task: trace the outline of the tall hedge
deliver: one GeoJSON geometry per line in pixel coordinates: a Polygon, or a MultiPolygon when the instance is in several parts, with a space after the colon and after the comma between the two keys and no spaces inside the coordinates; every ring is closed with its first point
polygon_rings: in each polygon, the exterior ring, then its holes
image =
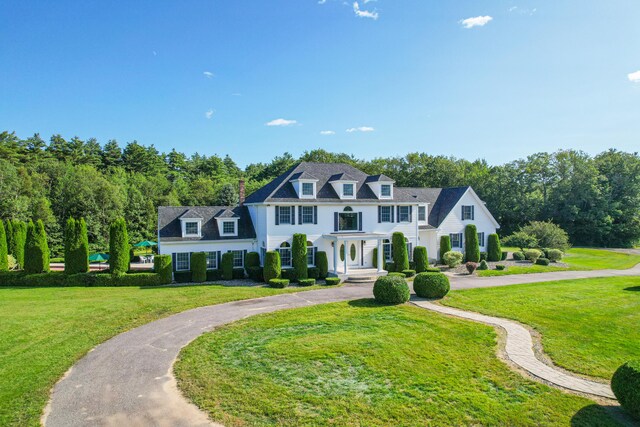
{"type": "Polygon", "coordinates": [[[76,221],[76,238],[78,242],[76,257],[77,264],[77,268],[79,272],[89,272],[89,246],[88,239],[87,226],[85,221],[82,217],[76,221]]]}
{"type": "Polygon", "coordinates": [[[0,219],[0,271],[8,271],[8,255],[7,244],[6,233],[3,221],[0,219]]]}
{"type": "Polygon", "coordinates": [[[492,261],[494,262],[501,261],[502,255],[502,251],[500,242],[498,234],[493,233],[488,236],[488,240],[487,257],[488,261],[492,261]]]}
{"type": "Polygon", "coordinates": [[[452,249],[450,237],[449,235],[443,235],[440,239],[439,258],[441,263],[444,263],[444,254],[451,251],[452,249]]]}
{"type": "Polygon", "coordinates": [[[171,255],[154,255],[154,272],[158,274],[159,278],[159,284],[169,284],[173,281],[172,274],[172,259],[171,255]]]}
{"type": "Polygon", "coordinates": [[[296,280],[303,280],[308,278],[307,249],[307,239],[306,234],[297,233],[293,235],[292,244],[292,262],[295,273],[296,280]]]}
{"type": "Polygon", "coordinates": [[[24,268],[25,259],[24,259],[27,227],[25,222],[17,220],[11,221],[11,234],[10,245],[8,248],[10,254],[13,255],[20,269],[24,268]]]}
{"type": "Polygon", "coordinates": [[[109,242],[109,258],[110,272],[113,274],[122,274],[128,272],[130,260],[129,248],[129,241],[126,223],[124,218],[118,218],[110,225],[109,242]]]}
{"type": "Polygon", "coordinates": [[[201,283],[206,281],[206,274],[207,270],[206,255],[204,252],[195,252],[191,253],[190,260],[190,264],[192,276],[192,281],[197,283],[201,283]]]}
{"type": "Polygon", "coordinates": [[[264,267],[263,274],[265,282],[269,283],[270,279],[277,279],[281,277],[281,262],[280,255],[278,251],[267,251],[265,255],[264,267]]]}
{"type": "Polygon", "coordinates": [[[392,236],[392,245],[393,259],[396,271],[401,272],[405,270],[409,269],[409,259],[408,255],[407,246],[403,232],[394,232],[392,236]]]}
{"type": "Polygon", "coordinates": [[[467,262],[480,262],[480,251],[476,225],[468,224],[465,228],[465,256],[467,262]]]}
{"type": "Polygon", "coordinates": [[[38,220],[35,225],[33,221],[29,221],[27,228],[24,258],[24,269],[26,273],[31,274],[43,273],[49,271],[49,251],[46,234],[42,220],[38,220]]]}
{"type": "Polygon", "coordinates": [[[89,271],[89,263],[88,258],[89,254],[87,230],[86,223],[83,218],[76,220],[73,218],[69,218],[66,223],[64,235],[64,247],[65,273],[70,274],[84,273],[89,271]]]}
{"type": "MultiPolygon", "coordinates": [[[[378,266],[378,249],[379,248],[375,247],[373,249],[373,260],[372,264],[374,268],[377,268],[378,266]]],[[[384,263],[384,260],[383,261],[384,263]]]]}
{"type": "Polygon", "coordinates": [[[315,264],[318,269],[318,278],[325,279],[328,275],[328,259],[326,251],[317,251],[315,257],[315,264]]]}
{"type": "Polygon", "coordinates": [[[427,249],[423,246],[415,246],[413,253],[413,260],[415,265],[415,269],[416,273],[420,273],[425,272],[428,267],[429,267],[427,249]]]}
{"type": "Polygon", "coordinates": [[[258,252],[247,252],[245,256],[244,262],[244,266],[245,270],[249,276],[251,275],[250,270],[250,268],[255,267],[259,267],[260,265],[260,256],[258,252]]]}
{"type": "Polygon", "coordinates": [[[75,251],[77,242],[76,235],[76,222],[73,217],[69,217],[66,222],[64,232],[64,272],[67,274],[73,274],[77,273],[75,270],[75,251]]]}
{"type": "Polygon", "coordinates": [[[222,276],[223,280],[233,280],[233,253],[227,252],[222,254],[221,262],[222,272],[222,276]]]}

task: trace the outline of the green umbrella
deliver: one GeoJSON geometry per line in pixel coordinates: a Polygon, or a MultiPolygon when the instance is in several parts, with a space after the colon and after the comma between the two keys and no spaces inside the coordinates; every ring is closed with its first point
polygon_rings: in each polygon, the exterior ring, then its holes
{"type": "Polygon", "coordinates": [[[147,247],[156,246],[157,244],[157,243],[153,241],[146,240],[133,245],[136,247],[147,247]]]}
{"type": "Polygon", "coordinates": [[[104,262],[109,260],[109,255],[104,253],[96,253],[89,256],[89,261],[92,262],[104,262]]]}

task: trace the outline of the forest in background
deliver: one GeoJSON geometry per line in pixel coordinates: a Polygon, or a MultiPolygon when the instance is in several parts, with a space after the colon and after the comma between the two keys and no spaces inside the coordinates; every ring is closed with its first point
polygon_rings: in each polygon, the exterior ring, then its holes
{"type": "Polygon", "coordinates": [[[507,235],[532,220],[551,220],[567,231],[574,246],[629,247],[640,243],[640,155],[611,149],[594,156],[575,150],[563,150],[552,153],[539,153],[501,165],[489,165],[484,159],[471,161],[464,159],[418,153],[365,160],[343,153],[332,153],[319,149],[306,152],[298,159],[287,153],[277,156],[269,163],[252,163],[242,170],[230,156],[192,154],[188,156],[174,149],[162,154],[153,145],[145,146],[134,141],[121,146],[114,139],[102,144],[95,139],[65,138],[54,134],[47,142],[37,134],[23,139],[8,130],[0,133],[0,219],[42,220],[45,224],[53,257],[62,253],[63,227],[69,217],[86,219],[91,251],[104,251],[107,246],[109,224],[120,216],[127,221],[131,242],[156,239],[157,206],[234,205],[238,200],[238,179],[245,179],[247,196],[300,161],[349,163],[369,174],[383,173],[393,178],[398,186],[435,187],[472,186],[501,225],[500,235],[507,235]]]}

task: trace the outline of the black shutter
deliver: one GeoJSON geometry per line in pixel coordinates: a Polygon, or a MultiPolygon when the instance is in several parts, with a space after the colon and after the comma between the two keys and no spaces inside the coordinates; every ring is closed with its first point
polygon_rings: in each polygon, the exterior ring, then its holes
{"type": "Polygon", "coordinates": [[[217,264],[216,262],[217,269],[221,269],[221,252],[219,251],[216,252],[217,264]]]}
{"type": "Polygon", "coordinates": [[[245,261],[247,253],[247,250],[243,250],[243,267],[245,267],[245,261]]]}
{"type": "Polygon", "coordinates": [[[409,222],[412,222],[412,206],[409,206],[409,222]]]}
{"type": "Polygon", "coordinates": [[[192,267],[191,264],[192,254],[195,252],[189,252],[189,270],[190,272],[192,268],[190,267],[192,267]]]}
{"type": "Polygon", "coordinates": [[[470,207],[472,208],[471,211],[471,219],[474,220],[474,212],[475,208],[474,210],[475,206],[473,205],[470,207]]]}
{"type": "Polygon", "coordinates": [[[362,212],[358,212],[358,230],[361,231],[362,231],[363,227],[362,222],[362,212]]]}
{"type": "Polygon", "coordinates": [[[176,253],[172,253],[172,256],[173,272],[175,272],[177,267],[177,260],[176,253]]]}
{"type": "Polygon", "coordinates": [[[465,220],[464,213],[464,205],[460,208],[462,209],[461,218],[463,220],[465,220]]]}
{"type": "Polygon", "coordinates": [[[459,238],[460,246],[459,246],[460,248],[464,248],[463,235],[464,237],[463,233],[459,233],[459,238]]]}
{"type": "Polygon", "coordinates": [[[390,206],[390,217],[391,223],[394,223],[394,207],[392,206],[390,206]]]}
{"type": "Polygon", "coordinates": [[[317,206],[314,206],[313,209],[313,220],[314,224],[317,224],[317,210],[318,212],[317,206]]]}
{"type": "Polygon", "coordinates": [[[298,224],[302,224],[302,208],[303,210],[302,206],[299,206],[298,209],[298,224]]]}
{"type": "Polygon", "coordinates": [[[338,212],[334,212],[334,231],[337,232],[339,227],[338,228],[339,222],[339,216],[338,212]]]}
{"type": "Polygon", "coordinates": [[[382,222],[381,217],[381,211],[382,207],[380,206],[378,206],[378,223],[381,223],[382,222]]]}
{"type": "Polygon", "coordinates": [[[279,225],[280,221],[279,214],[279,206],[275,206],[275,225],[279,225]]]}
{"type": "Polygon", "coordinates": [[[295,206],[291,206],[291,219],[290,224],[295,225],[295,206]]]}
{"type": "Polygon", "coordinates": [[[396,214],[397,218],[397,222],[400,222],[400,206],[398,206],[396,207],[397,211],[396,214]]]}

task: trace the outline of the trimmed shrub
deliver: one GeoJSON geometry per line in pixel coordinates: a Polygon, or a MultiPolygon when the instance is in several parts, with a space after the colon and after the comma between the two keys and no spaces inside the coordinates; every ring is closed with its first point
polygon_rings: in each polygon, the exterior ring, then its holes
{"type": "Polygon", "coordinates": [[[308,267],[308,278],[315,279],[320,279],[319,270],[317,267],[308,267]]]}
{"type": "Polygon", "coordinates": [[[487,259],[487,253],[485,252],[480,252],[480,261],[486,261],[487,259]]]}
{"type": "Polygon", "coordinates": [[[218,281],[222,280],[222,271],[219,269],[216,269],[212,270],[207,270],[206,277],[208,282],[218,281]]]}
{"type": "Polygon", "coordinates": [[[640,360],[632,360],[619,367],[614,374],[611,381],[611,388],[623,408],[635,419],[640,420],[640,360]]]}
{"type": "Polygon", "coordinates": [[[427,248],[423,246],[416,246],[413,251],[414,268],[417,273],[421,273],[426,271],[429,266],[428,259],[427,248]]]}
{"type": "Polygon", "coordinates": [[[191,275],[192,277],[191,271],[178,271],[174,272],[174,280],[178,283],[189,283],[193,280],[191,280],[191,275]]]}
{"type": "Polygon", "coordinates": [[[412,269],[406,269],[408,270],[403,270],[402,273],[407,278],[413,277],[416,275],[416,271],[412,269]]]}
{"type": "Polygon", "coordinates": [[[7,257],[8,263],[8,270],[11,271],[16,270],[18,267],[17,263],[15,259],[12,255],[8,255],[7,257]]]}
{"type": "MultiPolygon", "coordinates": [[[[8,256],[12,256],[13,239],[13,230],[12,221],[8,219],[6,222],[5,231],[6,235],[6,239],[8,256]]],[[[15,261],[15,256],[14,259],[15,261]]]]}
{"type": "Polygon", "coordinates": [[[395,267],[395,271],[401,271],[409,269],[409,261],[406,242],[404,234],[400,232],[394,232],[392,236],[392,252],[393,260],[395,267]]]}
{"type": "Polygon", "coordinates": [[[9,267],[8,256],[6,233],[3,221],[0,219],[0,271],[8,271],[9,267]]]}
{"type": "Polygon", "coordinates": [[[289,284],[290,283],[288,279],[284,279],[274,278],[268,281],[269,286],[273,288],[286,288],[289,284]]]}
{"type": "Polygon", "coordinates": [[[191,253],[190,260],[190,268],[192,275],[192,281],[196,283],[201,283],[206,281],[206,254],[203,252],[195,252],[191,253]]]}
{"type": "Polygon", "coordinates": [[[501,260],[502,255],[502,251],[499,237],[497,233],[489,234],[487,244],[487,260],[492,262],[496,262],[501,260]]]}
{"type": "Polygon", "coordinates": [[[263,282],[264,280],[264,272],[263,267],[257,266],[252,266],[247,268],[247,274],[250,279],[256,282],[263,282]]]}
{"type": "Polygon", "coordinates": [[[540,250],[534,249],[528,249],[524,251],[525,258],[535,264],[537,260],[537,259],[541,257],[542,253],[540,250]]]}
{"type": "Polygon", "coordinates": [[[514,260],[518,261],[522,261],[526,259],[525,255],[524,253],[520,251],[515,251],[512,256],[514,260]]]}
{"type": "Polygon", "coordinates": [[[443,257],[443,262],[451,268],[454,268],[458,266],[462,263],[463,258],[463,254],[459,252],[455,251],[450,251],[446,253],[445,253],[443,257]]]}
{"type": "Polygon", "coordinates": [[[478,266],[478,270],[488,270],[489,268],[489,267],[486,261],[484,259],[483,262],[482,260],[478,266]]]}
{"type": "Polygon", "coordinates": [[[119,274],[128,272],[130,259],[129,252],[129,241],[126,223],[124,218],[118,218],[110,225],[109,244],[109,260],[110,272],[113,274],[119,274]]]}
{"type": "Polygon", "coordinates": [[[507,259],[508,257],[508,251],[502,251],[501,254],[501,259],[499,260],[503,261],[507,259]]]}
{"type": "Polygon", "coordinates": [[[170,284],[172,281],[172,259],[171,255],[154,255],[154,273],[158,274],[159,280],[159,284],[170,284]]]}
{"type": "Polygon", "coordinates": [[[450,288],[449,280],[445,274],[441,273],[419,273],[413,281],[413,285],[416,295],[422,298],[442,298],[449,292],[450,288]]]}
{"type": "Polygon", "coordinates": [[[334,286],[340,284],[340,278],[338,277],[329,277],[325,278],[325,285],[330,286],[334,286]]]}
{"type": "Polygon", "coordinates": [[[64,272],[67,274],[75,274],[89,271],[88,254],[88,241],[86,239],[86,223],[84,226],[84,239],[87,243],[84,247],[82,240],[83,240],[79,234],[83,231],[75,219],[71,217],[67,219],[64,232],[64,272]],[[87,252],[85,256],[80,250],[82,245],[82,249],[86,249],[87,252]]]}
{"type": "Polygon", "coordinates": [[[311,286],[312,286],[316,284],[316,280],[312,278],[308,278],[306,279],[302,279],[298,281],[298,284],[301,286],[306,286],[304,287],[311,286]]]}
{"type": "Polygon", "coordinates": [[[373,290],[374,298],[378,303],[387,304],[401,304],[407,302],[410,296],[410,291],[406,282],[403,278],[395,276],[388,275],[379,277],[374,284],[373,290]]]}
{"type": "Polygon", "coordinates": [[[89,247],[86,221],[82,217],[75,223],[76,229],[75,235],[76,241],[76,246],[74,256],[74,267],[79,273],[89,272],[89,247]]]}
{"type": "Polygon", "coordinates": [[[376,247],[374,248],[373,249],[373,257],[372,262],[373,268],[377,268],[378,266],[378,248],[376,247]]]}
{"type": "Polygon", "coordinates": [[[426,270],[426,272],[434,272],[438,273],[441,272],[440,268],[436,267],[428,267],[426,270]]]}
{"type": "Polygon", "coordinates": [[[258,253],[256,252],[248,252],[245,254],[244,265],[248,276],[251,277],[249,270],[252,267],[259,267],[260,265],[260,257],[258,253]]]}
{"type": "Polygon", "coordinates": [[[538,247],[538,240],[533,236],[525,232],[521,231],[517,231],[503,239],[503,244],[506,246],[516,247],[521,249],[523,252],[525,248],[538,247]]]}
{"type": "Polygon", "coordinates": [[[282,269],[281,276],[281,278],[287,279],[291,281],[292,282],[296,281],[296,277],[295,270],[292,268],[284,268],[286,269],[282,269]]]}
{"type": "Polygon", "coordinates": [[[245,278],[245,272],[244,268],[240,267],[234,267],[236,268],[232,268],[232,279],[236,280],[240,280],[245,278]]]}
{"type": "Polygon", "coordinates": [[[495,267],[496,270],[501,271],[505,270],[506,268],[506,266],[501,264],[497,264],[495,267]]]}
{"type": "Polygon", "coordinates": [[[477,228],[474,224],[468,224],[465,228],[465,256],[467,261],[476,262],[480,262],[480,253],[478,237],[477,228]]]}
{"type": "Polygon", "coordinates": [[[266,251],[263,274],[265,282],[269,282],[273,279],[281,278],[281,263],[280,256],[278,251],[266,251]]]}
{"type": "Polygon", "coordinates": [[[0,286],[7,286],[50,287],[95,286],[156,286],[160,284],[160,279],[158,274],[154,273],[135,273],[115,275],[104,273],[82,273],[71,275],[60,272],[53,272],[34,274],[28,274],[24,272],[9,272],[7,273],[0,273],[0,286]]]}
{"type": "Polygon", "coordinates": [[[547,258],[552,262],[556,262],[561,261],[563,257],[563,253],[561,250],[557,249],[549,249],[546,255],[547,258]]]}
{"type": "Polygon", "coordinates": [[[474,262],[467,262],[465,265],[466,268],[469,274],[473,274],[478,267],[478,264],[474,262]]]}
{"type": "Polygon", "coordinates": [[[451,251],[452,249],[451,243],[450,236],[446,235],[444,235],[440,237],[440,243],[439,258],[442,263],[444,263],[444,254],[451,251]]]}
{"type": "Polygon", "coordinates": [[[292,242],[292,264],[295,271],[295,274],[298,279],[304,279],[308,278],[308,274],[307,253],[307,239],[306,234],[297,233],[293,235],[292,242]]]}
{"type": "Polygon", "coordinates": [[[389,272],[387,275],[387,277],[397,277],[406,278],[406,275],[404,273],[400,272],[389,272]]]}
{"type": "Polygon", "coordinates": [[[565,251],[570,248],[569,237],[566,231],[550,221],[531,221],[530,223],[520,228],[520,231],[534,237],[537,241],[537,245],[532,245],[528,247],[548,248],[559,249],[565,251]]]}
{"type": "Polygon", "coordinates": [[[19,269],[24,268],[24,263],[26,236],[27,227],[25,222],[17,220],[11,221],[11,228],[10,239],[8,239],[8,250],[11,255],[13,255],[16,260],[19,269]]]}
{"type": "Polygon", "coordinates": [[[315,264],[318,270],[318,278],[323,279],[328,276],[328,259],[326,251],[317,251],[315,257],[315,264]]]}
{"type": "Polygon", "coordinates": [[[550,260],[548,258],[544,258],[540,257],[542,258],[538,258],[535,263],[537,265],[547,266],[550,264],[550,260]]]}
{"type": "Polygon", "coordinates": [[[25,246],[25,261],[24,268],[25,272],[31,274],[47,272],[49,271],[49,251],[46,234],[42,220],[38,220],[35,225],[32,221],[29,221],[27,228],[27,232],[25,246]]]}
{"type": "Polygon", "coordinates": [[[223,280],[233,280],[233,254],[230,252],[226,252],[222,254],[221,260],[221,264],[222,276],[223,280]]]}
{"type": "Polygon", "coordinates": [[[395,263],[393,262],[387,262],[386,261],[384,270],[390,272],[394,272],[395,270],[395,263]]]}

